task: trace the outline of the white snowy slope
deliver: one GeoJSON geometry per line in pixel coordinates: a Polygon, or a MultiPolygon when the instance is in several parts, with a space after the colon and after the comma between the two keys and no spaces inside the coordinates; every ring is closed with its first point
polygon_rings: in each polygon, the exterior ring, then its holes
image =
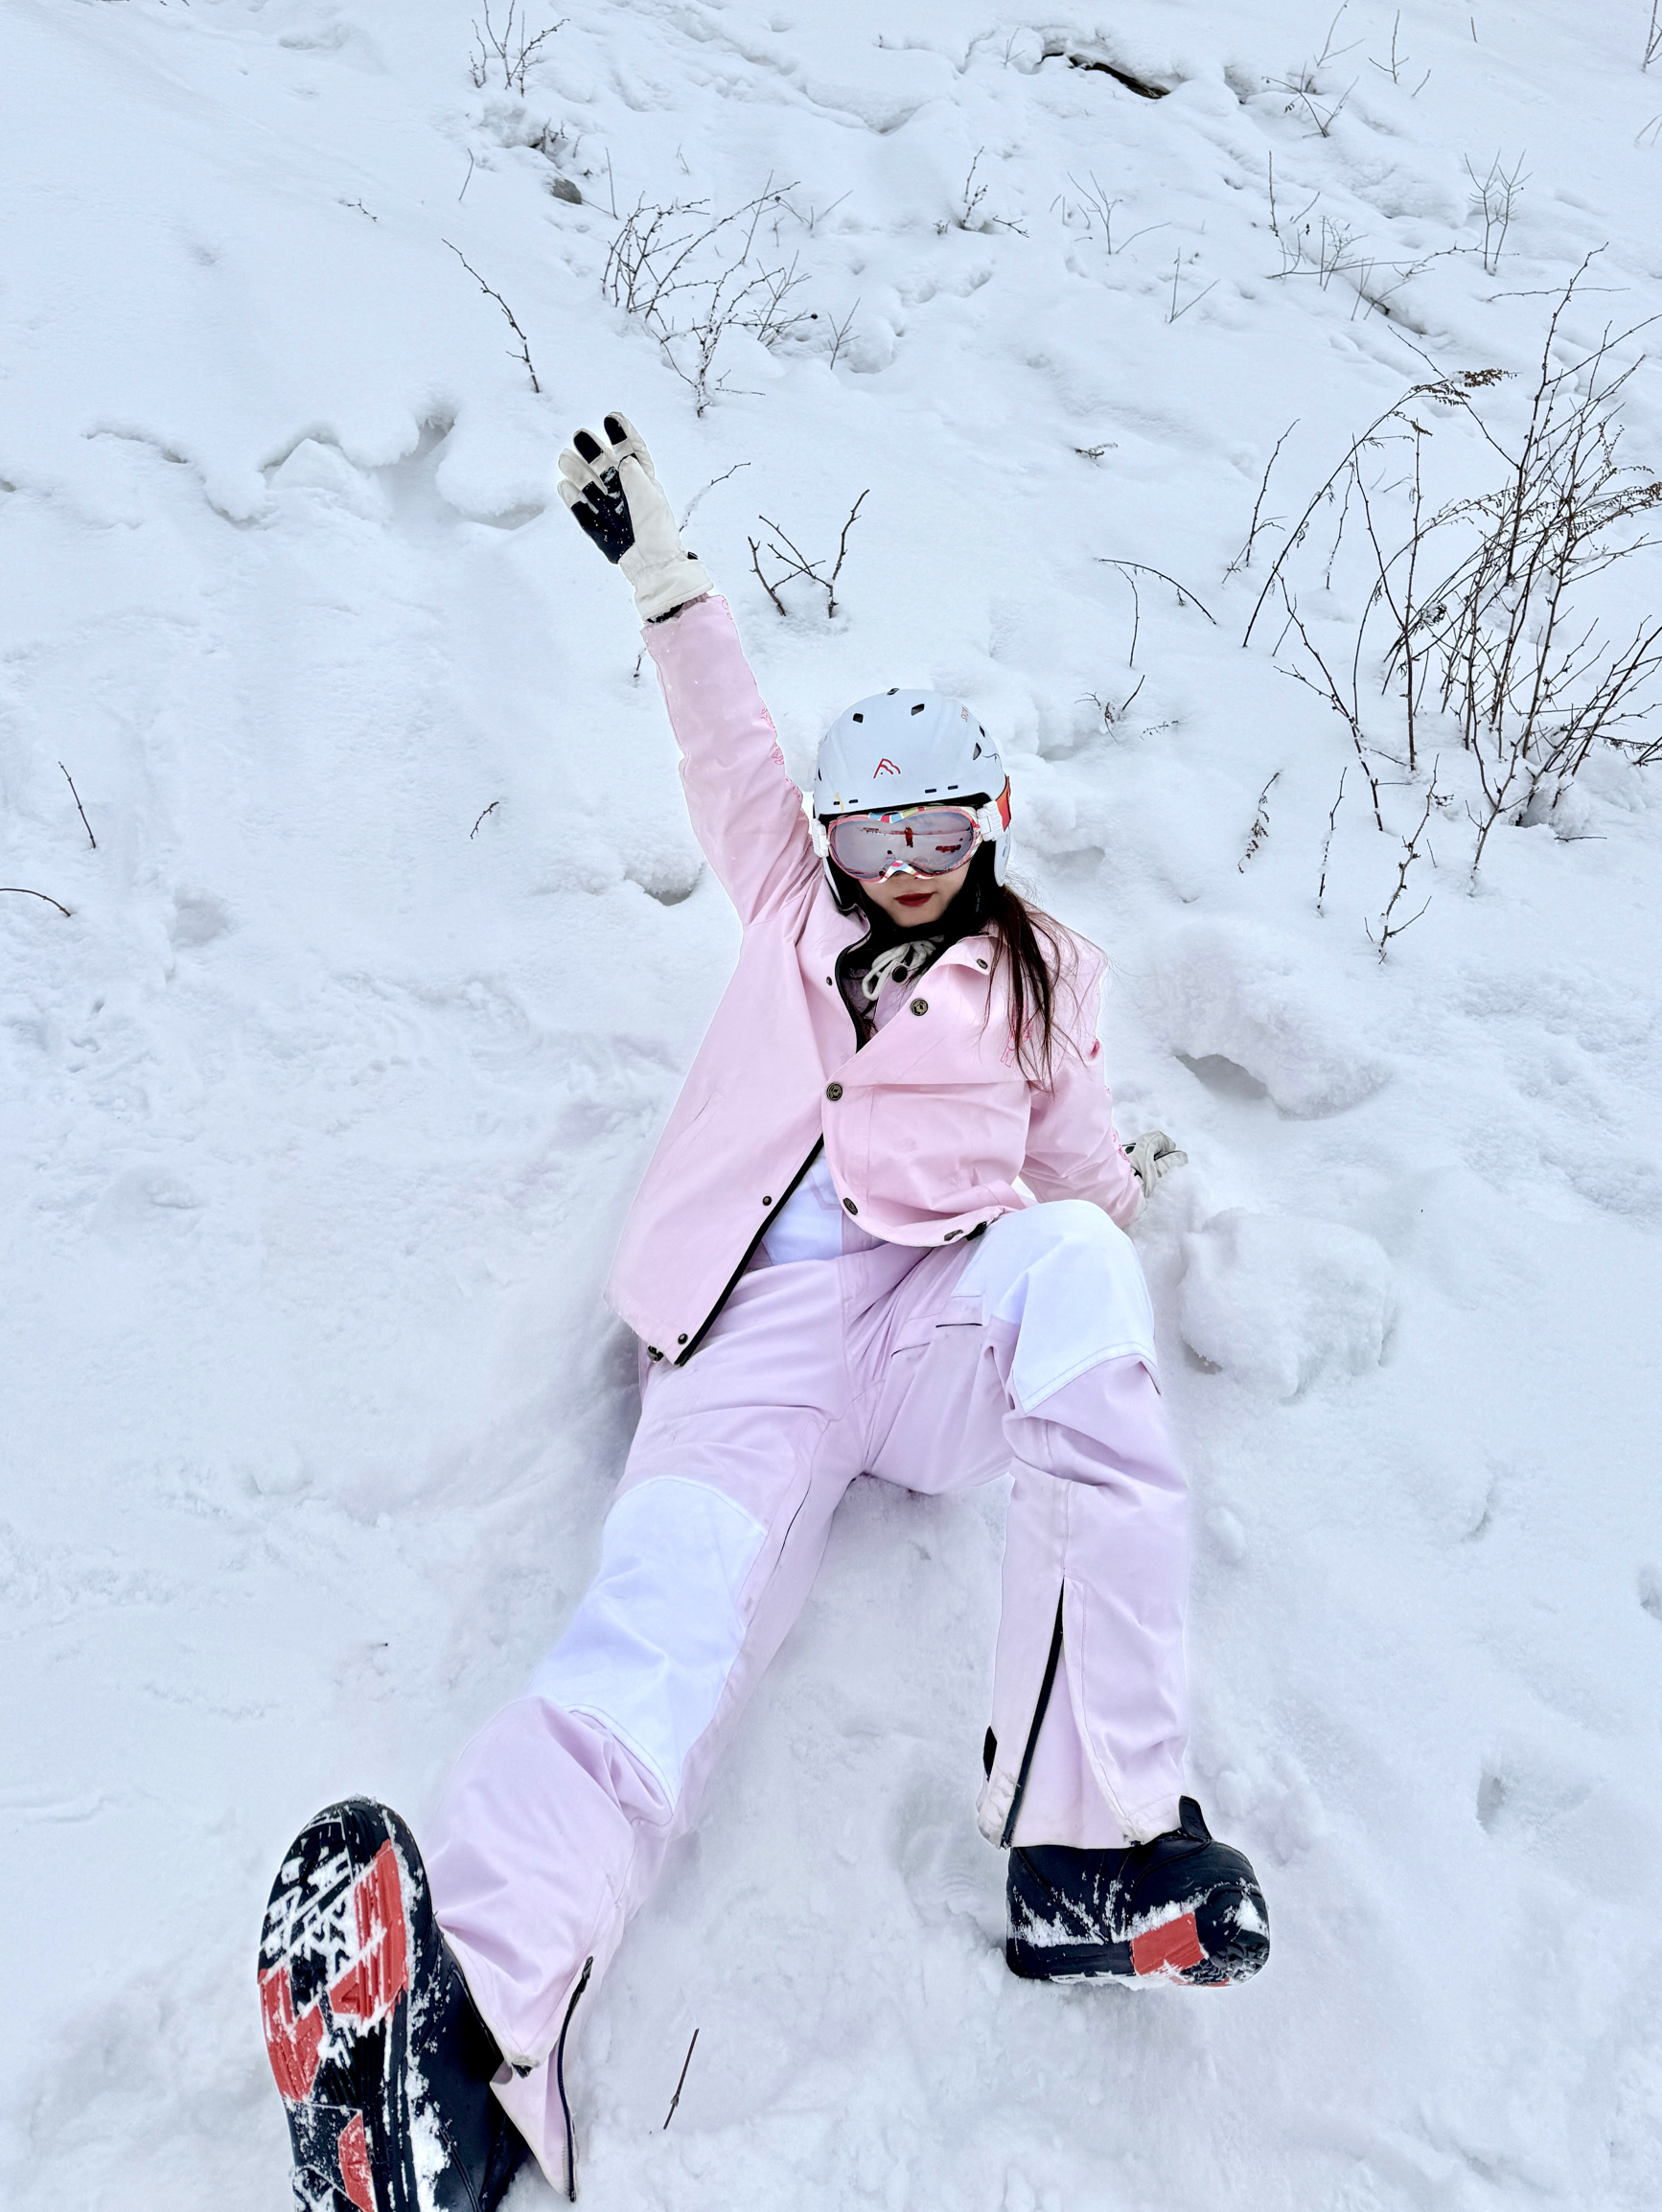
{"type": "MultiPolygon", "coordinates": [[[[1506,369],[1473,403],[1514,448],[1554,300],[1594,248],[1556,358],[1662,311],[1662,66],[1644,73],[1647,0],[1148,0],[973,12],[946,0],[573,0],[515,89],[472,81],[472,0],[4,0],[0,415],[0,1488],[3,2198],[19,2212],[278,2212],[289,2168],[252,1990],[258,1919],[281,1845],[332,1794],[381,1792],[420,1827],[468,1733],[522,1685],[584,1586],[631,1427],[634,1347],[598,1300],[622,1211],[730,964],[735,927],[695,847],[624,589],[548,496],[560,444],[611,404],[635,416],[736,611],[796,772],[847,699],[895,681],[961,691],[1010,747],[1028,880],[1114,960],[1103,1027],[1124,1129],[1166,1126],[1191,1155],[1139,1229],[1196,1509],[1194,1786],[1264,1877],[1277,1947],[1261,1979],[1225,1996],[1024,1987],[1002,1965],[1002,1861],[973,1830],[1004,1502],[851,1493],[818,1591],[685,1846],[584,2021],[572,2064],[588,2205],[1010,2212],[1653,2206],[1662,2191],[1662,1523],[1656,1439],[1662,1302],[1662,778],[1602,749],[1547,819],[1494,831],[1473,888],[1470,763],[1447,732],[1423,738],[1444,793],[1383,964],[1371,942],[1428,792],[1376,699],[1382,836],[1341,720],[1276,665],[1282,611],[1240,639],[1286,531],[1354,436],[1433,371],[1506,369]],[[603,281],[622,217],[680,199],[722,216],[770,192],[739,286],[795,272],[778,343],[726,334],[705,404],[603,281]],[[769,604],[747,539],[827,554],[860,494],[834,615],[800,579],[769,604]],[[1509,232],[1489,255],[1466,165],[1518,179],[1509,232]],[[1251,566],[1229,577],[1275,443],[1290,426],[1251,566]]],[[[1481,490],[1501,465],[1470,421],[1420,404],[1430,498],[1481,490]]],[[[1325,589],[1317,532],[1296,553],[1302,608],[1343,662],[1366,594],[1353,542],[1325,589]]],[[[1662,599],[1654,552],[1611,569],[1587,599],[1615,635],[1662,599]]],[[[1627,457],[1662,466],[1662,394],[1648,364],[1624,391],[1627,457]]],[[[690,261],[689,318],[745,239],[731,224],[690,261]]]]}

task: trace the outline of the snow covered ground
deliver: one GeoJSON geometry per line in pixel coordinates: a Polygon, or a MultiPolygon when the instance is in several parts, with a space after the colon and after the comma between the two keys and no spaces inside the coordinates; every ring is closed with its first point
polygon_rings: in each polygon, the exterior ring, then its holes
{"type": "MultiPolygon", "coordinates": [[[[1655,1437],[1662,1304],[1662,778],[1600,752],[1550,819],[1495,830],[1473,889],[1467,756],[1432,742],[1444,793],[1384,963],[1372,945],[1428,785],[1381,755],[1381,835],[1340,719],[1275,664],[1282,615],[1239,640],[1286,528],[1359,430],[1435,371],[1514,371],[1476,398],[1495,438],[1515,445],[1553,299],[1595,247],[1558,357],[1662,311],[1662,68],[1644,75],[1645,0],[1162,0],[974,12],[945,0],[574,0],[516,87],[472,81],[472,0],[5,0],[0,366],[0,881],[50,896],[0,895],[4,2013],[0,2048],[8,2205],[205,2212],[287,2201],[285,2132],[257,2030],[252,1950],[277,1851],[331,1794],[372,1790],[422,1822],[468,1732],[520,1687],[583,1587],[630,1429],[634,1348],[597,1298],[622,1210],[731,960],[735,928],[693,844],[624,592],[549,497],[569,428],[621,403],[640,425],[738,613],[796,769],[849,697],[898,680],[961,691],[1007,739],[1029,880],[1114,958],[1104,1028],[1124,1127],[1166,1126],[1192,1156],[1140,1230],[1195,1498],[1195,1786],[1264,1876],[1278,1947],[1261,1980],[1223,1998],[1023,1987],[1001,1964],[1003,1862],[974,1833],[1003,1498],[935,1502],[857,1486],[813,1601],[687,1844],[582,2025],[573,2075],[589,2205],[1029,2212],[1653,2206],[1662,2191],[1662,1523],[1655,1437]],[[713,219],[769,193],[738,286],[795,272],[778,344],[728,331],[701,395],[602,281],[631,209],[702,200],[713,219]],[[761,516],[820,557],[864,490],[831,618],[799,579],[781,620],[750,566],[761,516]],[[1466,166],[1519,179],[1508,235],[1489,251],[1466,166]],[[1290,424],[1251,567],[1231,577],[1275,443],[1290,424]],[[672,2130],[661,2122],[694,2026],[700,2038],[672,2130]]],[[[1492,481],[1496,462],[1464,416],[1420,405],[1435,498],[1492,481]]],[[[1342,657],[1363,597],[1352,565],[1325,592],[1311,537],[1300,602],[1342,657]]],[[[1594,596],[1616,632],[1662,597],[1653,553],[1610,572],[1594,596]]],[[[1646,365],[1624,393],[1629,457],[1662,463],[1662,391],[1646,365]]],[[[689,261],[691,315],[746,240],[731,224],[689,261]]]]}

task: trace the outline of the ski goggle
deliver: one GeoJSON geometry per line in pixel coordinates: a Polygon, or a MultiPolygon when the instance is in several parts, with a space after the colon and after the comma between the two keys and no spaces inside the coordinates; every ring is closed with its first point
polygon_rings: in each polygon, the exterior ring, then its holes
{"type": "Polygon", "coordinates": [[[983,841],[1009,825],[1008,782],[997,801],[980,808],[918,805],[888,812],[849,814],[812,823],[816,849],[858,882],[871,883],[904,871],[923,876],[949,874],[967,863],[983,841]]]}

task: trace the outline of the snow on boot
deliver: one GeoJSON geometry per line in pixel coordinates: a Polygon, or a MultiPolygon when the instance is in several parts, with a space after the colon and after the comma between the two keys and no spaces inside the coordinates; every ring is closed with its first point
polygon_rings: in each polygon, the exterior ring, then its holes
{"type": "Polygon", "coordinates": [[[1011,1850],[1006,1885],[1008,1922],[1005,1959],[1014,1974],[1040,1980],[1106,1976],[1219,1986],[1247,1979],[1264,1964],[1269,1948],[1269,1916],[1253,1869],[1242,1852],[1212,1840],[1196,1800],[1180,1799],[1180,1827],[1148,1842],[1120,1849],[1087,1850],[1057,1846],[1018,1847],[1011,1850]]]}
{"type": "Polygon", "coordinates": [[[502,2061],[433,1919],[426,1872],[412,1835],[396,1813],[366,1799],[353,1799],[328,1808],[306,1825],[285,1857],[267,1905],[259,1956],[260,1999],[267,2052],[290,2127],[296,2205],[306,2212],[494,2212],[527,2151],[489,2086],[502,2061]]]}

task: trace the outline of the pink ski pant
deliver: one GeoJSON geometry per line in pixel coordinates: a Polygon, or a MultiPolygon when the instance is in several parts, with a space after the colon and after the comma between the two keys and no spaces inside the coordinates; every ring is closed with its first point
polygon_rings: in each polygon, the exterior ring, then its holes
{"type": "Polygon", "coordinates": [[[550,2061],[586,1964],[603,1973],[753,1688],[807,1599],[840,1498],[862,1471],[928,1493],[1011,1475],[991,1719],[996,1750],[978,1810],[991,1840],[1111,1846],[1176,1826],[1185,1729],[1186,1498],[1159,1403],[1148,1293],[1130,1241],[1095,1205],[1067,1200],[1002,1217],[975,1242],[921,1252],[896,1246],[749,1272],[688,1366],[648,1371],[640,1424],[604,1530],[597,1577],[524,1696],[499,1713],[461,1757],[426,1852],[438,1919],[506,2059],[527,2070],[497,2092],[556,2186],[563,2182],[564,2123],[550,2061]]]}

